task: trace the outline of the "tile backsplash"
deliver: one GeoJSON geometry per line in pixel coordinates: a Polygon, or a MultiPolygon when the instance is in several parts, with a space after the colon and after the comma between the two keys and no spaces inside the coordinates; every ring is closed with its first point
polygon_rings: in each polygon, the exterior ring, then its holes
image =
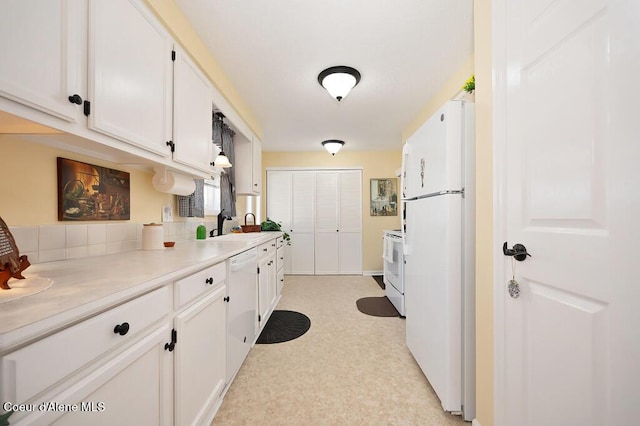
{"type": "MultiPolygon", "coordinates": [[[[30,262],[34,264],[60,260],[96,256],[141,249],[142,223],[119,222],[120,223],[68,224],[9,227],[10,231],[15,239],[20,255],[27,255],[30,262]]],[[[163,223],[164,241],[183,241],[194,240],[196,235],[196,228],[202,221],[187,221],[183,222],[171,222],[163,223]]],[[[216,228],[216,221],[203,221],[208,231],[216,228]]]]}

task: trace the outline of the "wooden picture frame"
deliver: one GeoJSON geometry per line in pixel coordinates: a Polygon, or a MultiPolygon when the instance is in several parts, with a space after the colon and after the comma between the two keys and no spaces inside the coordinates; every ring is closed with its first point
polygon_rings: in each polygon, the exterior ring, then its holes
{"type": "Polygon", "coordinates": [[[114,220],[130,220],[130,173],[63,158],[57,157],[58,193],[58,221],[91,221],[114,220]]]}
{"type": "Polygon", "coordinates": [[[398,213],[397,178],[370,178],[370,216],[396,216],[398,213]]]}

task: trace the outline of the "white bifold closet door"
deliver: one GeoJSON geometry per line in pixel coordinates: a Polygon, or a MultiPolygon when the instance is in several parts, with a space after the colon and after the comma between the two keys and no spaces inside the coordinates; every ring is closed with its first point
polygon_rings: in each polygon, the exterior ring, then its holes
{"type": "Polygon", "coordinates": [[[316,210],[315,233],[315,274],[362,274],[362,178],[360,170],[341,170],[339,171],[316,171],[316,210]]]}

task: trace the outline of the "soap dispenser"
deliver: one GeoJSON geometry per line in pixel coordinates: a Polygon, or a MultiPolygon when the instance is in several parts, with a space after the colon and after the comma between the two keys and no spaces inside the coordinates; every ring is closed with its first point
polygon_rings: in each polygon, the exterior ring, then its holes
{"type": "Polygon", "coordinates": [[[198,240],[202,240],[206,239],[206,228],[204,224],[202,223],[197,227],[196,232],[196,237],[198,240]]]}

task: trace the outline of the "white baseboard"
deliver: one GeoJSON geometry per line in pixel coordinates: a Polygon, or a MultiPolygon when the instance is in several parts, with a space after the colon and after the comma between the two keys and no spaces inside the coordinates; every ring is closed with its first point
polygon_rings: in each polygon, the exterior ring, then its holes
{"type": "Polygon", "coordinates": [[[474,418],[472,421],[472,426],[481,426],[480,422],[476,419],[474,418]]]}
{"type": "Polygon", "coordinates": [[[363,271],[362,275],[365,276],[374,276],[383,275],[383,271],[369,270],[371,271],[363,271]]]}

